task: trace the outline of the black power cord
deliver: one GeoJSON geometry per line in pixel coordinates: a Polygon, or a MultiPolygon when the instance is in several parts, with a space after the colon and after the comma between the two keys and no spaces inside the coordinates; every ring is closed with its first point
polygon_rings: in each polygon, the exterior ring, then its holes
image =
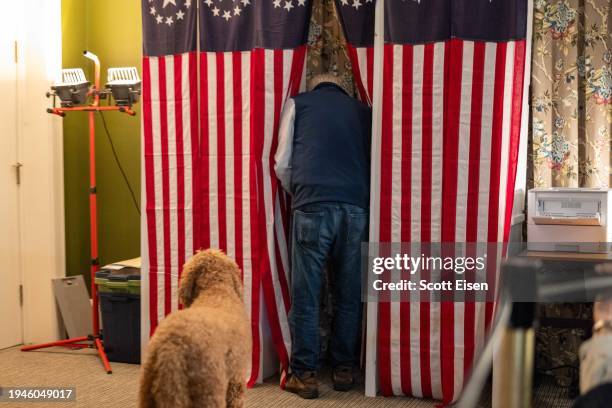
{"type": "Polygon", "coordinates": [[[137,199],[132,187],[122,166],[117,153],[111,136],[104,116],[102,111],[98,111],[102,120],[104,129],[109,143],[116,163],[121,173],[124,180],[129,191],[135,208],[139,216],[141,213],[137,199]]]}

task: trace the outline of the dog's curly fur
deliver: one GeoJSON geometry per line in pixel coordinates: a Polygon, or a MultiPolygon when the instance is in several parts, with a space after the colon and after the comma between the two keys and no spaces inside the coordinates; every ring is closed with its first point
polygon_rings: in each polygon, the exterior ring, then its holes
{"type": "Polygon", "coordinates": [[[246,377],[251,355],[251,337],[249,321],[243,303],[243,287],[238,265],[219,250],[209,249],[198,253],[186,263],[180,280],[179,297],[185,309],[173,313],[161,322],[149,344],[147,356],[143,365],[140,386],[140,408],[208,408],[243,407],[246,377]]]}

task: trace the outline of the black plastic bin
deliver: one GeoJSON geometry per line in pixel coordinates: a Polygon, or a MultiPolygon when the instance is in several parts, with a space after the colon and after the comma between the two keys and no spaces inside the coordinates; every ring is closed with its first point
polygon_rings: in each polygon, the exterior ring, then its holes
{"type": "Polygon", "coordinates": [[[140,294],[116,292],[99,292],[100,300],[100,307],[102,315],[103,337],[105,350],[110,361],[136,364],[140,363],[140,294]]]}

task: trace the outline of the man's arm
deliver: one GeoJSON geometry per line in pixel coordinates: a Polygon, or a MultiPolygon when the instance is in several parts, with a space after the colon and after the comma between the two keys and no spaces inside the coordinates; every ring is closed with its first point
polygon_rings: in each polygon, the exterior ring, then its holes
{"type": "Polygon", "coordinates": [[[291,98],[286,101],[280,120],[278,138],[279,136],[278,146],[275,155],[275,172],[283,187],[287,192],[291,193],[291,162],[293,142],[295,115],[295,101],[291,98]]]}

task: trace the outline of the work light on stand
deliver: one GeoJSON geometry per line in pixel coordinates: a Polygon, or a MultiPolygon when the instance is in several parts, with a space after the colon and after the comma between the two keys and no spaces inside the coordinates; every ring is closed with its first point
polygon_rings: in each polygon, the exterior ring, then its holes
{"type": "Polygon", "coordinates": [[[111,92],[117,106],[130,106],[134,103],[138,102],[141,90],[141,81],[139,77],[137,69],[134,67],[122,67],[118,68],[112,68],[108,69],[108,80],[106,87],[111,92]]]}
{"type": "Polygon", "coordinates": [[[40,344],[22,346],[21,351],[29,351],[58,346],[78,349],[83,348],[92,348],[96,350],[102,362],[105,371],[111,375],[112,370],[105,351],[103,334],[100,326],[97,288],[95,282],[95,274],[99,269],[97,225],[97,204],[95,136],[95,117],[96,113],[117,111],[134,117],[137,113],[132,109],[132,105],[139,100],[141,82],[136,68],[112,68],[108,70],[108,82],[104,90],[100,86],[100,61],[96,55],[88,51],[84,51],[83,55],[94,63],[94,82],[93,87],[86,79],[82,69],[62,69],[62,82],[56,83],[47,94],[48,98],[53,96],[53,106],[47,109],[48,113],[64,117],[67,113],[78,112],[87,112],[89,128],[89,189],[90,253],[91,261],[90,265],[92,310],[92,333],[86,336],[40,344]],[[106,98],[111,93],[116,102],[114,106],[110,104],[110,98],[106,98]],[[109,103],[104,105],[100,105],[100,99],[107,99],[109,103]],[[60,106],[56,107],[56,97],[60,98],[60,106]]]}
{"type": "Polygon", "coordinates": [[[53,92],[48,94],[49,96],[53,95],[59,97],[60,101],[62,107],[70,107],[84,104],[86,102],[89,90],[90,82],[86,80],[83,70],[79,68],[72,68],[70,69],[63,69],[61,75],[62,81],[54,84],[51,88],[53,92]]]}

